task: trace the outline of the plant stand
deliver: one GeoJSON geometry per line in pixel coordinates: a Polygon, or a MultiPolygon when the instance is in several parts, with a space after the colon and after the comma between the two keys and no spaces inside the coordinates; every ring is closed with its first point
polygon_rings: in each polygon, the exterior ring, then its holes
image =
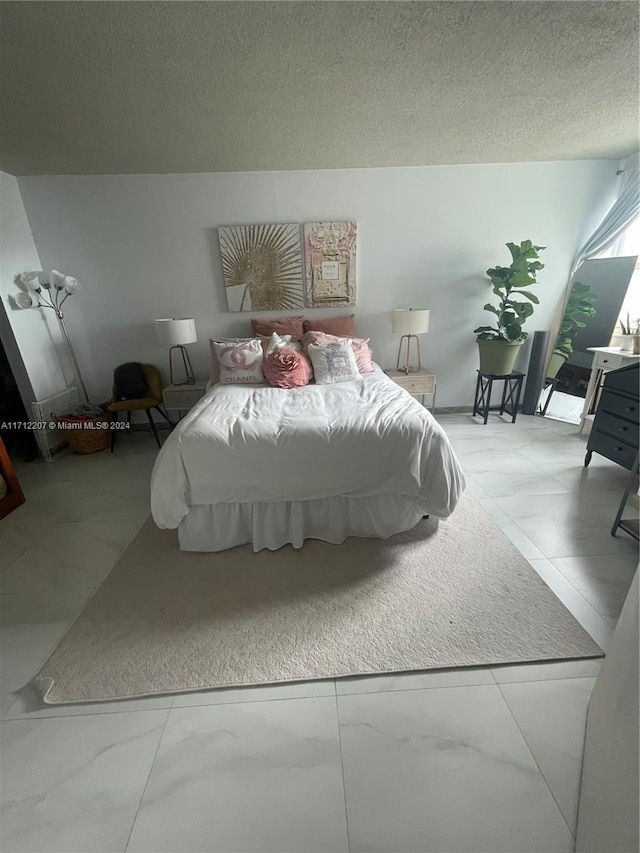
{"type": "Polygon", "coordinates": [[[484,425],[488,420],[488,416],[491,411],[497,411],[501,415],[505,413],[511,416],[513,424],[516,418],[524,376],[521,371],[513,371],[509,374],[502,375],[483,373],[478,370],[478,376],[476,385],[473,416],[480,414],[484,419],[484,425]],[[500,405],[491,406],[491,400],[492,388],[494,380],[504,380],[504,386],[500,405]]]}

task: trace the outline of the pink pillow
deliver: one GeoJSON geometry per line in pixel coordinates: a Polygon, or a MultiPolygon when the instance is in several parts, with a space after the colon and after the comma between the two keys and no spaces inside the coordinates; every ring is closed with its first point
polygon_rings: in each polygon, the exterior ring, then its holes
{"type": "Polygon", "coordinates": [[[307,385],[313,376],[311,366],[307,359],[302,353],[290,348],[283,347],[276,349],[266,357],[263,363],[264,376],[271,385],[283,388],[292,388],[307,385]]]}
{"type": "Polygon", "coordinates": [[[252,340],[251,338],[244,337],[240,338],[223,338],[209,339],[211,358],[211,371],[210,378],[211,384],[218,384],[220,381],[220,367],[218,358],[215,347],[215,343],[241,343],[252,340]]]}
{"type": "Polygon", "coordinates": [[[304,332],[313,331],[318,331],[337,336],[354,338],[355,334],[355,328],[354,324],[355,314],[333,318],[314,320],[304,319],[304,332]]]}
{"type": "MultiPolygon", "coordinates": [[[[352,348],[355,356],[358,369],[361,374],[373,372],[375,368],[372,359],[372,351],[369,345],[369,339],[363,339],[353,338],[352,341],[352,348]]],[[[307,348],[310,343],[319,344],[326,344],[342,340],[340,336],[331,335],[323,332],[314,331],[310,331],[305,333],[302,339],[303,350],[307,353],[307,348]]]]}
{"type": "Polygon", "coordinates": [[[270,320],[264,320],[257,318],[253,318],[251,322],[254,335],[266,336],[270,337],[274,331],[281,336],[288,334],[295,338],[301,337],[304,331],[303,326],[304,316],[297,316],[295,317],[286,317],[270,320]]]}

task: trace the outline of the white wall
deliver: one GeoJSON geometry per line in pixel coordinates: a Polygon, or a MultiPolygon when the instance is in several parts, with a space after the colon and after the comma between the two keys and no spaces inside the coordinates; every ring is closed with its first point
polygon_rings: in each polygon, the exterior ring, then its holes
{"type": "MultiPolygon", "coordinates": [[[[93,398],[108,397],[113,367],[126,360],[149,360],[166,371],[166,351],[155,342],[153,319],[168,316],[195,316],[200,340],[189,349],[198,375],[208,375],[208,336],[249,332],[249,314],[227,314],[216,231],[218,225],[267,222],[302,222],[319,219],[355,219],[359,223],[357,333],[371,338],[376,358],[384,366],[394,365],[397,343],[390,329],[390,309],[407,306],[432,308],[431,331],[422,344],[424,361],[437,372],[440,406],[468,405],[473,393],[477,355],[472,330],[490,317],[481,308],[491,295],[483,270],[510,261],[504,242],[528,239],[547,247],[539,290],[541,302],[527,330],[547,329],[561,297],[573,255],[612,203],[617,164],[611,161],[576,161],[548,163],[314,171],[163,175],[22,178],[18,179],[43,264],[76,276],[86,287],[70,309],[68,323],[93,398]],[[82,313],[84,331],[71,315],[82,313]]],[[[314,310],[316,316],[347,312],[314,310]]]]}
{"type": "Polygon", "coordinates": [[[54,394],[67,387],[66,370],[70,381],[74,375],[65,363],[65,354],[58,323],[51,311],[50,317],[42,310],[21,310],[16,307],[14,297],[19,291],[15,281],[17,275],[25,271],[41,269],[41,263],[27,218],[16,178],[0,171],[0,297],[3,301],[10,330],[3,324],[3,340],[21,395],[29,413],[31,402],[54,394]],[[17,364],[12,351],[13,338],[17,344],[24,368],[17,364]]]}

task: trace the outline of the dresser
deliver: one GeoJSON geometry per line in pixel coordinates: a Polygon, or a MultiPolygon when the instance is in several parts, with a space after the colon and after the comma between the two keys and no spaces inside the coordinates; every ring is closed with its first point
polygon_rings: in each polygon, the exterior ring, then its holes
{"type": "Polygon", "coordinates": [[[608,372],[605,376],[601,394],[587,446],[587,451],[584,465],[588,466],[593,453],[598,453],[629,470],[634,466],[639,444],[639,400],[640,362],[608,372]]]}
{"type": "Polygon", "coordinates": [[[579,432],[582,433],[587,421],[592,421],[594,416],[591,412],[597,397],[601,377],[610,371],[632,364],[640,364],[640,355],[630,353],[614,347],[588,347],[588,351],[593,352],[591,372],[588,386],[585,397],[585,404],[582,412],[579,432]]]}

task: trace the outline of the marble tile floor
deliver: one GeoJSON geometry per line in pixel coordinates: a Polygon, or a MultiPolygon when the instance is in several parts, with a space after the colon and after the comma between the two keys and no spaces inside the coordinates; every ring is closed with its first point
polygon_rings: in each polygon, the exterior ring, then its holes
{"type": "MultiPolygon", "coordinates": [[[[586,706],[601,664],[595,660],[404,674],[216,691],[92,705],[45,707],[28,683],[133,537],[148,514],[148,483],[156,448],[149,436],[132,434],[111,453],[17,465],[28,502],[0,524],[0,795],[2,800],[1,851],[211,851],[215,853],[283,851],[381,851],[435,853],[462,851],[559,853],[573,850],[586,706]]],[[[519,415],[515,425],[494,415],[486,426],[467,415],[439,415],[466,471],[469,490],[605,651],[637,563],[637,545],[623,533],[613,539],[608,532],[624,485],[625,471],[595,455],[589,469],[582,469],[585,441],[572,424],[519,415]]]]}

